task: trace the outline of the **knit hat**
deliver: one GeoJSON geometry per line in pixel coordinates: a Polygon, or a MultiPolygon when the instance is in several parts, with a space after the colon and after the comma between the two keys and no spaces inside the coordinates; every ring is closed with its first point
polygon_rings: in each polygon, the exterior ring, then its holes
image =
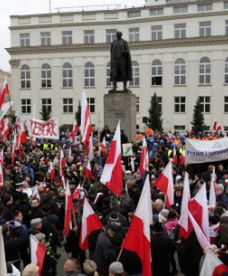
{"type": "Polygon", "coordinates": [[[31,227],[32,226],[38,224],[42,222],[41,218],[34,218],[36,219],[32,219],[30,222],[31,227]]]}
{"type": "Polygon", "coordinates": [[[118,262],[114,262],[110,264],[109,268],[109,272],[114,273],[115,273],[119,274],[124,273],[124,269],[122,263],[118,262]]]}
{"type": "Polygon", "coordinates": [[[97,267],[96,263],[92,260],[87,259],[87,260],[84,261],[83,266],[84,272],[90,274],[90,273],[94,273],[96,271],[97,267]]]}

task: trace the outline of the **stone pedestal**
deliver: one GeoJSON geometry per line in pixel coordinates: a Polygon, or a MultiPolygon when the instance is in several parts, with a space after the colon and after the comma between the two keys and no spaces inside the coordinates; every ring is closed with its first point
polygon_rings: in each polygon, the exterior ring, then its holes
{"type": "Polygon", "coordinates": [[[119,120],[121,120],[120,124],[121,128],[122,129],[123,129],[128,138],[133,140],[135,139],[136,129],[136,95],[130,93],[118,92],[106,94],[104,96],[104,125],[107,125],[111,130],[115,130],[116,127],[119,120]]]}

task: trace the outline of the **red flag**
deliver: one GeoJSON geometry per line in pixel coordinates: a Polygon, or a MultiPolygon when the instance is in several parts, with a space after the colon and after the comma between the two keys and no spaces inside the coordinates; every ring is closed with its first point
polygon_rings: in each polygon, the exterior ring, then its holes
{"type": "Polygon", "coordinates": [[[93,177],[91,166],[90,161],[88,161],[87,164],[85,171],[85,177],[89,179],[92,179],[93,177]]]}
{"type": "Polygon", "coordinates": [[[174,190],[173,179],[172,168],[172,164],[170,160],[169,162],[162,172],[158,178],[155,183],[155,185],[166,197],[166,205],[169,209],[174,203],[174,190]]]}
{"type": "Polygon", "coordinates": [[[228,267],[224,265],[216,255],[209,249],[210,250],[207,250],[206,256],[204,260],[200,274],[200,276],[220,276],[224,275],[225,272],[228,272],[228,267]]]}
{"type": "Polygon", "coordinates": [[[121,247],[127,250],[132,251],[138,255],[141,261],[142,265],[142,276],[147,276],[152,275],[151,266],[151,259],[150,236],[150,226],[152,223],[152,214],[151,195],[149,179],[149,176],[147,176],[144,185],[139,201],[139,202],[124,241],[121,247]]]}
{"type": "Polygon", "coordinates": [[[55,176],[55,172],[53,164],[53,162],[50,162],[49,171],[51,180],[54,180],[55,176]]]}
{"type": "Polygon", "coordinates": [[[217,129],[217,121],[214,121],[213,126],[213,131],[216,131],[217,129]]]}
{"type": "Polygon", "coordinates": [[[41,273],[45,256],[46,252],[45,247],[32,235],[30,235],[30,241],[31,251],[30,249],[31,255],[31,262],[36,265],[37,265],[39,269],[38,271],[38,275],[41,276],[41,273]]]}
{"type": "Polygon", "coordinates": [[[72,220],[72,215],[73,209],[74,211],[73,204],[71,194],[69,186],[69,185],[68,181],[66,185],[65,198],[65,211],[64,224],[64,228],[63,232],[65,237],[67,237],[70,233],[71,226],[72,220]]]}
{"type": "Polygon", "coordinates": [[[3,88],[0,94],[0,110],[5,101],[5,96],[9,93],[9,89],[8,84],[6,80],[5,78],[3,85],[3,88]]]}
{"type": "Polygon", "coordinates": [[[102,143],[101,144],[101,153],[105,154],[107,149],[106,145],[106,141],[104,136],[102,143]]]}
{"type": "Polygon", "coordinates": [[[80,193],[81,189],[81,188],[80,184],[79,184],[72,194],[71,198],[72,196],[72,200],[78,200],[79,198],[80,193]]]}
{"type": "Polygon", "coordinates": [[[90,235],[93,231],[98,230],[103,228],[103,226],[98,217],[94,212],[87,199],[85,197],[83,209],[82,222],[80,236],[80,246],[82,250],[84,250],[88,249],[88,239],[90,235]]]}
{"type": "Polygon", "coordinates": [[[174,144],[173,155],[173,162],[176,166],[178,163],[178,159],[176,151],[176,147],[174,144]]]}
{"type": "Polygon", "coordinates": [[[76,141],[75,140],[75,138],[79,130],[79,126],[78,126],[76,121],[74,121],[74,122],[71,134],[72,138],[72,142],[76,141]]]}
{"type": "Polygon", "coordinates": [[[84,145],[88,145],[89,143],[89,139],[92,133],[92,128],[90,116],[90,108],[88,104],[86,96],[84,91],[83,90],[82,97],[81,115],[81,128],[82,142],[84,145]]]}
{"type": "Polygon", "coordinates": [[[122,174],[121,155],[121,151],[120,130],[120,123],[119,121],[116,130],[111,146],[105,165],[102,173],[100,181],[107,186],[109,190],[111,190],[114,194],[119,195],[121,194],[122,190],[122,174]]]}
{"type": "Polygon", "coordinates": [[[142,150],[141,154],[139,167],[139,171],[141,175],[146,172],[148,171],[149,162],[149,158],[147,145],[145,137],[143,139],[142,150]]]}
{"type": "Polygon", "coordinates": [[[10,124],[8,118],[4,119],[2,119],[3,123],[3,125],[2,134],[5,140],[8,138],[10,131],[10,124]]]}
{"type": "Polygon", "coordinates": [[[64,176],[64,168],[66,165],[66,163],[62,149],[61,148],[60,155],[60,175],[61,177],[64,176]]]}

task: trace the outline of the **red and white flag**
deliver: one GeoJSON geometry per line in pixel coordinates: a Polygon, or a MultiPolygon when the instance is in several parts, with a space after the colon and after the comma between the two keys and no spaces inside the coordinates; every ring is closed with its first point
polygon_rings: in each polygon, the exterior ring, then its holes
{"type": "Polygon", "coordinates": [[[90,108],[88,104],[85,92],[83,90],[82,94],[82,98],[81,113],[81,128],[80,126],[82,138],[82,142],[84,145],[88,145],[89,143],[89,137],[91,136],[92,132],[92,128],[90,116],[90,108]]]}
{"type": "Polygon", "coordinates": [[[79,130],[79,127],[76,121],[74,121],[74,122],[71,134],[72,140],[72,142],[75,142],[75,139],[77,134],[79,130]]]}
{"type": "Polygon", "coordinates": [[[103,139],[103,140],[101,144],[101,153],[105,154],[107,149],[106,145],[106,141],[104,136],[103,139]]]}
{"type": "Polygon", "coordinates": [[[15,157],[17,146],[17,142],[18,138],[17,140],[17,135],[18,134],[14,133],[13,145],[12,146],[11,161],[12,167],[14,165],[15,157]]]}
{"type": "Polygon", "coordinates": [[[10,124],[8,118],[4,118],[6,119],[2,119],[4,123],[3,124],[2,134],[5,140],[6,139],[7,139],[9,135],[10,131],[10,124]]]}
{"type": "Polygon", "coordinates": [[[91,179],[93,177],[92,172],[91,166],[91,162],[94,158],[93,147],[92,137],[91,135],[89,139],[88,152],[88,157],[87,155],[88,159],[87,164],[85,171],[85,176],[86,178],[90,178],[91,179]]]}
{"type": "Polygon", "coordinates": [[[109,190],[113,192],[114,194],[119,195],[121,194],[123,186],[122,183],[122,174],[121,155],[121,151],[120,130],[120,122],[118,122],[114,137],[111,144],[110,150],[108,154],[104,168],[101,177],[100,181],[107,186],[109,190]]]}
{"type": "Polygon", "coordinates": [[[92,232],[103,228],[103,226],[97,215],[95,213],[89,203],[87,199],[85,197],[83,209],[82,222],[80,236],[80,248],[83,250],[85,250],[89,248],[88,245],[88,239],[90,235],[92,232]]]}
{"type": "Polygon", "coordinates": [[[214,121],[213,126],[213,131],[215,131],[216,132],[221,131],[222,127],[221,123],[216,121],[214,121]]]}
{"type": "Polygon", "coordinates": [[[30,243],[31,261],[34,265],[38,266],[39,270],[38,271],[38,275],[41,276],[41,273],[45,256],[46,252],[44,245],[37,240],[35,236],[31,235],[30,236],[30,243]]]}
{"type": "Polygon", "coordinates": [[[178,163],[178,158],[176,150],[176,145],[174,145],[173,152],[173,158],[172,159],[174,160],[172,160],[175,165],[179,164],[178,163]]]}
{"type": "Polygon", "coordinates": [[[169,162],[162,172],[158,178],[155,183],[155,185],[166,197],[166,201],[165,203],[168,208],[170,208],[174,203],[174,190],[173,179],[172,168],[172,164],[170,160],[169,162]]]}
{"type": "Polygon", "coordinates": [[[149,161],[149,157],[147,145],[145,137],[143,138],[142,149],[141,156],[140,158],[139,171],[141,175],[146,172],[148,171],[149,161]]]}
{"type": "Polygon", "coordinates": [[[199,226],[202,230],[208,241],[210,241],[209,232],[209,221],[208,210],[207,199],[206,188],[206,184],[204,183],[198,192],[195,197],[190,200],[188,206],[189,211],[199,226]]]}
{"type": "Polygon", "coordinates": [[[209,207],[213,207],[213,209],[216,205],[216,199],[215,186],[216,176],[215,172],[215,168],[213,165],[213,171],[211,177],[210,189],[209,200],[209,207]]]}
{"type": "Polygon", "coordinates": [[[92,179],[93,177],[91,166],[91,164],[89,160],[88,159],[87,164],[85,171],[85,177],[89,179],[92,179]]]}
{"type": "Polygon", "coordinates": [[[72,200],[79,200],[79,196],[81,191],[81,187],[80,184],[79,184],[72,194],[72,200]]]}
{"type": "Polygon", "coordinates": [[[65,199],[65,211],[64,224],[64,228],[63,232],[65,237],[66,237],[70,234],[70,230],[72,227],[72,213],[74,209],[72,199],[70,190],[68,181],[66,184],[65,199]]]}
{"type": "Polygon", "coordinates": [[[220,259],[210,250],[209,249],[206,253],[206,254],[202,267],[200,274],[200,276],[220,276],[224,275],[224,272],[228,272],[228,267],[222,263],[220,259]]]}
{"type": "Polygon", "coordinates": [[[0,93],[0,110],[3,105],[5,101],[5,96],[9,93],[9,89],[7,80],[5,78],[4,80],[2,90],[0,93]]]}
{"type": "Polygon", "coordinates": [[[66,163],[64,155],[62,150],[61,148],[60,155],[60,175],[61,177],[64,176],[64,168],[66,165],[66,163]]]}
{"type": "Polygon", "coordinates": [[[53,164],[53,162],[50,162],[49,171],[51,180],[54,180],[55,176],[55,172],[53,164]]]}
{"type": "Polygon", "coordinates": [[[151,266],[151,259],[150,236],[150,226],[152,223],[152,212],[151,195],[149,179],[149,176],[147,175],[141,195],[134,215],[124,241],[121,247],[127,250],[132,251],[137,254],[141,261],[142,265],[142,276],[148,276],[152,275],[151,266]]]}
{"type": "Polygon", "coordinates": [[[191,232],[189,228],[189,224],[188,205],[191,198],[190,193],[189,181],[188,174],[189,173],[185,172],[184,184],[182,200],[181,209],[181,214],[179,219],[180,231],[180,236],[184,238],[187,238],[191,232]]]}
{"type": "Polygon", "coordinates": [[[4,162],[4,155],[3,148],[0,152],[0,164],[2,164],[3,166],[4,162]]]}

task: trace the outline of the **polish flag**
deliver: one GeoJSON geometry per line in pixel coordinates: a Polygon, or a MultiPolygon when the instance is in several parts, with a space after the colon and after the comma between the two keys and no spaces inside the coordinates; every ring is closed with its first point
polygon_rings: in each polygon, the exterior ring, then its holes
{"type": "Polygon", "coordinates": [[[221,276],[225,273],[223,272],[228,272],[228,267],[222,263],[218,257],[210,250],[209,249],[206,253],[206,254],[202,267],[200,274],[200,276],[207,276],[205,275],[212,276],[221,276]]]}
{"type": "Polygon", "coordinates": [[[31,235],[30,236],[30,241],[31,263],[32,263],[37,266],[38,266],[39,270],[38,271],[38,275],[41,276],[41,273],[45,256],[46,252],[44,245],[37,240],[35,236],[31,235]]]}
{"type": "Polygon", "coordinates": [[[194,198],[193,198],[189,201],[188,208],[191,214],[195,220],[202,230],[208,241],[210,240],[209,233],[209,221],[208,212],[207,199],[206,188],[206,184],[204,183],[194,198]]]}
{"type": "Polygon", "coordinates": [[[87,199],[85,197],[83,209],[82,222],[80,236],[80,244],[79,244],[81,249],[84,250],[88,249],[88,241],[89,237],[92,232],[103,228],[103,226],[98,217],[93,210],[89,203],[87,199]]]}
{"type": "Polygon", "coordinates": [[[64,224],[64,228],[63,232],[65,237],[66,237],[70,234],[70,230],[72,227],[72,213],[74,210],[71,194],[69,186],[69,185],[68,181],[66,184],[65,199],[65,211],[64,224]]]}
{"type": "Polygon", "coordinates": [[[139,167],[139,171],[141,175],[148,171],[149,161],[149,157],[147,145],[145,137],[143,139],[142,150],[141,154],[139,167]]]}
{"type": "Polygon", "coordinates": [[[50,164],[49,171],[51,180],[54,180],[55,176],[55,172],[53,164],[53,162],[50,162],[50,164]]]}
{"type": "Polygon", "coordinates": [[[63,185],[64,190],[66,190],[66,182],[64,176],[62,175],[60,180],[61,182],[62,187],[63,185]]]}
{"type": "Polygon", "coordinates": [[[196,221],[193,217],[191,213],[189,211],[189,217],[194,229],[196,236],[201,247],[204,252],[209,248],[210,244],[209,240],[207,238],[200,227],[196,221]]]}
{"type": "Polygon", "coordinates": [[[121,151],[120,130],[120,122],[118,122],[118,123],[113,140],[111,144],[110,150],[108,154],[104,168],[101,177],[100,181],[108,187],[108,189],[118,196],[119,195],[121,194],[122,190],[122,174],[121,155],[121,151]]]}
{"type": "Polygon", "coordinates": [[[7,80],[5,79],[4,81],[2,90],[0,94],[0,110],[1,108],[5,102],[5,96],[9,93],[9,89],[7,80]]]}
{"type": "Polygon", "coordinates": [[[122,245],[122,248],[127,250],[132,251],[138,255],[141,261],[142,265],[142,276],[147,276],[152,275],[151,266],[151,259],[150,236],[150,226],[152,223],[152,212],[151,193],[150,189],[149,176],[147,175],[143,188],[134,216],[132,220],[128,231],[122,245]]]}
{"type": "Polygon", "coordinates": [[[14,137],[12,149],[11,158],[11,163],[13,167],[14,164],[16,151],[17,145],[17,137],[16,133],[14,133],[14,137]]]}
{"type": "Polygon", "coordinates": [[[64,155],[62,150],[61,148],[60,155],[60,175],[61,177],[64,176],[64,168],[66,165],[66,163],[64,155]]]}
{"type": "Polygon", "coordinates": [[[174,145],[173,153],[173,157],[172,160],[173,158],[173,162],[176,166],[178,163],[178,159],[176,151],[176,146],[174,145]]]}
{"type": "Polygon", "coordinates": [[[106,145],[106,141],[104,136],[102,143],[101,144],[101,153],[105,154],[107,149],[106,145]]]}
{"type": "Polygon", "coordinates": [[[218,131],[216,132],[221,131],[222,127],[221,123],[218,123],[217,126],[216,131],[218,131]]]}
{"type": "Polygon", "coordinates": [[[88,158],[87,165],[85,171],[85,177],[91,179],[93,177],[92,172],[91,166],[91,162],[94,158],[93,147],[92,137],[91,135],[89,139],[88,152],[88,158]]]}
{"type": "Polygon", "coordinates": [[[71,134],[72,138],[72,142],[75,142],[75,138],[79,130],[79,127],[76,121],[74,121],[74,122],[71,134]]]}
{"type": "Polygon", "coordinates": [[[3,148],[0,152],[0,164],[4,165],[3,164],[4,162],[4,155],[3,148]]]}
{"type": "Polygon", "coordinates": [[[213,131],[216,131],[217,129],[217,121],[214,121],[213,126],[213,131]]]}
{"type": "Polygon", "coordinates": [[[80,126],[82,138],[82,142],[84,145],[88,145],[89,143],[89,137],[91,136],[92,132],[92,128],[90,116],[90,108],[88,104],[86,96],[84,90],[82,93],[82,97],[81,114],[81,128],[80,126]]]}
{"type": "Polygon", "coordinates": [[[184,185],[182,201],[181,208],[181,214],[179,219],[180,231],[180,236],[186,239],[189,235],[192,232],[190,231],[189,230],[189,222],[188,209],[188,205],[191,198],[190,193],[190,186],[189,181],[188,174],[189,173],[185,172],[184,185]]]}
{"type": "Polygon", "coordinates": [[[79,184],[72,194],[71,198],[72,196],[72,200],[78,200],[79,199],[80,191],[81,193],[81,188],[80,184],[79,184]]]}
{"type": "Polygon", "coordinates": [[[91,166],[91,164],[89,160],[88,159],[87,165],[85,171],[85,177],[89,179],[92,179],[93,177],[91,166]]]}
{"type": "Polygon", "coordinates": [[[211,177],[210,189],[209,200],[209,206],[214,208],[216,205],[216,199],[215,186],[216,176],[215,172],[215,168],[213,165],[213,171],[211,177]]]}
{"type": "Polygon", "coordinates": [[[166,197],[166,201],[165,203],[168,208],[170,208],[174,203],[174,190],[173,179],[172,168],[172,164],[170,160],[169,162],[160,175],[155,183],[155,185],[166,197]]]}
{"type": "Polygon", "coordinates": [[[7,139],[9,135],[10,129],[10,124],[8,118],[4,119],[2,119],[4,123],[3,124],[2,134],[5,140],[6,139],[7,139]]]}

